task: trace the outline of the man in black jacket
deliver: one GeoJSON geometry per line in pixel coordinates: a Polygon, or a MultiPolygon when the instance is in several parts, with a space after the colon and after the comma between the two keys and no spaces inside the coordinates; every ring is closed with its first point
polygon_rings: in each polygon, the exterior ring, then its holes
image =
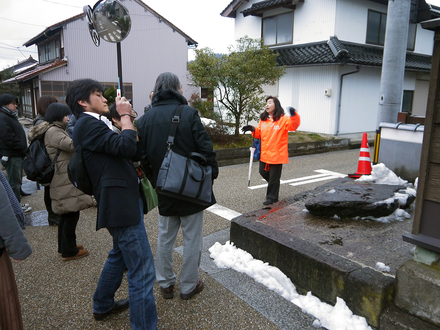
{"type": "MultiPolygon", "coordinates": [[[[175,110],[179,105],[184,105],[172,148],[174,152],[185,156],[192,152],[198,152],[206,157],[208,165],[212,166],[212,176],[214,180],[218,175],[218,166],[212,142],[199,117],[197,110],[187,105],[187,101],[182,95],[182,89],[179,79],[175,74],[167,72],[158,76],[153,92],[152,108],[137,121],[138,134],[143,145],[143,154],[144,167],[150,165],[153,173],[153,180],[156,181],[158,172],[167,150],[167,139],[170,131],[175,110]]],[[[156,260],[156,278],[161,288],[162,294],[165,299],[170,299],[174,297],[174,286],[177,278],[172,269],[173,264],[172,253],[177,233],[180,227],[182,228],[184,243],[184,258],[180,278],[181,299],[189,299],[203,290],[203,282],[199,277],[198,269],[200,262],[203,239],[202,229],[203,221],[203,210],[207,207],[158,194],[159,220],[159,230],[156,260]]],[[[211,203],[216,203],[213,195],[211,203]]]]}
{"type": "Polygon", "coordinates": [[[131,104],[123,97],[116,97],[116,108],[121,117],[121,135],[112,131],[110,122],[106,117],[109,111],[102,87],[98,82],[90,79],[80,79],[71,83],[67,92],[66,100],[77,120],[73,136],[74,147],[81,143],[86,171],[91,181],[98,208],[96,229],[106,228],[113,238],[113,248],[110,252],[93,298],[93,312],[95,320],[102,320],[110,314],[121,312],[130,306],[130,322],[132,329],[157,329],[157,315],[153,292],[155,277],[154,261],[143,221],[143,205],[139,193],[139,180],[131,159],[137,154],[136,134],[131,118],[131,104]],[[129,283],[129,300],[114,301],[114,294],[120,286],[125,268],[128,268],[127,278],[129,283]]]}
{"type": "MultiPolygon", "coordinates": [[[[14,96],[10,94],[0,94],[0,149],[2,153],[2,164],[6,169],[9,183],[18,201],[21,202],[22,171],[22,166],[23,158],[25,157],[27,148],[27,142],[24,130],[18,119],[17,109],[18,99],[14,96]]],[[[29,212],[31,209],[27,203],[22,206],[24,212],[29,212]]]]}

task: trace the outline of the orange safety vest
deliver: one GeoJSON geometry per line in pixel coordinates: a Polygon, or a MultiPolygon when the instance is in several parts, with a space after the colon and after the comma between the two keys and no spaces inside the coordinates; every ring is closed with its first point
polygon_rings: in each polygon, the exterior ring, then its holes
{"type": "Polygon", "coordinates": [[[269,164],[285,164],[289,162],[288,149],[288,132],[296,130],[300,124],[300,117],[298,113],[292,117],[284,115],[277,121],[273,121],[272,116],[265,121],[260,120],[260,121],[253,134],[254,138],[261,139],[261,148],[260,161],[269,164]]]}

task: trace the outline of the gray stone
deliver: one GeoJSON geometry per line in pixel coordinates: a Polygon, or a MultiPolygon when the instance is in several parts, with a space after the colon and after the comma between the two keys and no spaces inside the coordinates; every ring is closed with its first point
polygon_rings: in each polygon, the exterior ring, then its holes
{"type": "Polygon", "coordinates": [[[372,184],[363,182],[346,182],[333,188],[321,193],[315,197],[306,201],[305,206],[311,214],[319,216],[332,217],[336,215],[341,218],[364,217],[371,216],[377,218],[390,215],[399,207],[399,203],[397,199],[387,203],[383,202],[388,199],[393,198],[393,194],[406,187],[395,185],[372,184]]]}
{"type": "Polygon", "coordinates": [[[380,320],[380,330],[397,330],[395,329],[404,330],[439,330],[440,328],[429,323],[423,321],[418,318],[406,313],[392,305],[391,305],[382,313],[380,320]]]}
{"type": "Polygon", "coordinates": [[[440,281],[438,265],[430,266],[410,260],[400,266],[397,270],[395,290],[396,290],[394,301],[395,305],[401,309],[419,318],[434,324],[440,327],[440,281]]]}

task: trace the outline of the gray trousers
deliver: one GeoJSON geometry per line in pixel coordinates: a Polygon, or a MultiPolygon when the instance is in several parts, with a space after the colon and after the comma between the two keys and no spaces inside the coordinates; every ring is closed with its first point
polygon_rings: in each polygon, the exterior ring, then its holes
{"type": "Polygon", "coordinates": [[[176,280],[176,275],[173,270],[173,260],[172,255],[177,234],[180,226],[182,229],[184,243],[183,256],[183,263],[179,279],[180,285],[181,293],[186,294],[192,292],[197,284],[199,276],[199,269],[203,240],[203,211],[198,213],[187,216],[163,216],[159,215],[159,226],[158,241],[156,257],[156,278],[159,284],[163,289],[175,284],[176,280]]]}

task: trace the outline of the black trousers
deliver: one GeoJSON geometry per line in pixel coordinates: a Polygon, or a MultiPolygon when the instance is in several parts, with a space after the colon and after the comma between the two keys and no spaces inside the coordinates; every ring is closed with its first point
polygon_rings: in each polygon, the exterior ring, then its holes
{"type": "Polygon", "coordinates": [[[60,221],[58,227],[58,252],[62,254],[62,257],[70,257],[76,255],[79,251],[77,247],[76,238],[76,228],[80,215],[80,211],[76,212],[68,213],[60,215],[60,221]]]}
{"type": "Polygon", "coordinates": [[[44,189],[44,201],[48,215],[49,218],[52,219],[54,218],[59,219],[59,215],[55,214],[52,209],[51,203],[52,203],[50,195],[50,188],[49,186],[45,186],[44,189]]]}
{"type": "Polygon", "coordinates": [[[279,197],[280,181],[282,170],[282,164],[267,164],[261,161],[260,160],[259,167],[259,172],[262,177],[268,182],[268,185],[266,195],[266,200],[272,202],[277,202],[279,197]]]}

